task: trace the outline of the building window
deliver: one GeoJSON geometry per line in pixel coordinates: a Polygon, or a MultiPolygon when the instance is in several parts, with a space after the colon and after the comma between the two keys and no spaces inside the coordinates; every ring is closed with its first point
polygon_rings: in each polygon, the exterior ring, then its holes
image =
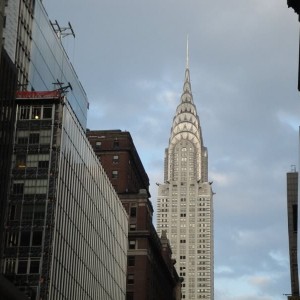
{"type": "Polygon", "coordinates": [[[101,143],[102,142],[98,141],[96,143],[96,149],[99,149],[101,147],[101,143]]]}
{"type": "Polygon", "coordinates": [[[114,140],[113,144],[113,148],[116,149],[120,148],[119,147],[119,141],[118,140],[114,140]]]}
{"type": "Polygon", "coordinates": [[[28,137],[18,137],[17,142],[19,144],[26,145],[28,142],[28,137]]]}
{"type": "Polygon", "coordinates": [[[130,224],[130,231],[135,231],[136,229],[136,224],[130,224]]]}
{"type": "Polygon", "coordinates": [[[20,106],[19,115],[19,119],[29,119],[30,111],[30,107],[28,106],[20,106]]]}
{"type": "Polygon", "coordinates": [[[24,183],[14,183],[13,186],[13,194],[18,195],[23,194],[24,188],[24,183]]]}
{"type": "Polygon", "coordinates": [[[117,179],[118,177],[118,171],[114,170],[113,172],[112,170],[112,177],[113,179],[117,179]]]}
{"type": "Polygon", "coordinates": [[[136,249],[136,240],[129,240],[129,249],[136,249]]]}
{"type": "Polygon", "coordinates": [[[33,212],[33,210],[34,206],[32,205],[24,205],[23,208],[22,219],[25,220],[32,220],[33,212]]]}
{"type": "Polygon", "coordinates": [[[30,266],[29,273],[34,274],[39,273],[40,261],[39,259],[31,259],[30,264],[30,266]]]}
{"type": "Polygon", "coordinates": [[[114,155],[113,158],[113,163],[116,164],[119,162],[119,156],[118,155],[114,155]]]}
{"type": "Polygon", "coordinates": [[[30,133],[29,138],[29,144],[39,144],[39,133],[30,133]]]}
{"type": "Polygon", "coordinates": [[[20,246],[30,246],[30,231],[22,231],[21,234],[20,242],[20,246]]]}
{"type": "Polygon", "coordinates": [[[37,120],[41,119],[41,107],[39,106],[37,107],[32,107],[32,114],[31,119],[33,119],[37,120]]]}
{"type": "Polygon", "coordinates": [[[133,274],[129,274],[127,278],[127,284],[134,284],[134,275],[133,274]]]}
{"type": "Polygon", "coordinates": [[[45,205],[43,204],[37,204],[35,205],[34,214],[34,220],[43,220],[45,216],[45,205]]]}
{"type": "Polygon", "coordinates": [[[18,168],[25,168],[26,166],[26,155],[22,154],[18,154],[17,156],[16,154],[16,162],[15,166],[18,168]]]}
{"type": "Polygon", "coordinates": [[[16,263],[15,259],[6,259],[5,266],[5,271],[6,275],[8,273],[15,273],[15,269],[16,263]]]}
{"type": "Polygon", "coordinates": [[[14,247],[18,245],[18,241],[19,233],[17,232],[8,232],[7,235],[7,246],[10,247],[14,247]]]}
{"type": "Polygon", "coordinates": [[[135,256],[128,256],[128,266],[135,266],[135,256]]]}
{"type": "Polygon", "coordinates": [[[47,169],[49,165],[49,161],[39,161],[38,164],[38,168],[43,168],[47,169]]]}
{"type": "Polygon", "coordinates": [[[34,231],[32,235],[32,246],[41,246],[42,244],[42,240],[43,232],[41,231],[34,231]]]}
{"type": "Polygon", "coordinates": [[[131,207],[130,210],[130,217],[136,217],[137,212],[137,208],[135,207],[131,207]]]}
{"type": "Polygon", "coordinates": [[[10,205],[9,212],[9,220],[15,220],[16,218],[16,205],[10,205]]]}
{"type": "Polygon", "coordinates": [[[25,183],[24,194],[46,194],[47,192],[48,180],[46,179],[38,179],[34,180],[28,179],[30,180],[26,180],[25,183]]]}
{"type": "Polygon", "coordinates": [[[43,119],[51,119],[52,117],[52,107],[44,107],[43,110],[43,119]]]}
{"type": "Polygon", "coordinates": [[[20,274],[26,274],[27,272],[27,265],[28,261],[26,260],[19,260],[18,264],[18,268],[17,273],[20,274]]]}

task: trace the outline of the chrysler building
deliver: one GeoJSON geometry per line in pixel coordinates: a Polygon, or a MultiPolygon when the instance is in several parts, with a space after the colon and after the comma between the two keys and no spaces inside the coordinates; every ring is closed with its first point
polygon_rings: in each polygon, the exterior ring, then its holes
{"type": "Polygon", "coordinates": [[[179,274],[184,280],[182,284],[182,299],[192,300],[201,299],[214,300],[214,255],[213,232],[213,195],[211,184],[208,180],[208,153],[203,141],[199,117],[193,99],[190,78],[188,46],[187,49],[187,58],[182,95],[173,120],[168,147],[165,151],[164,168],[164,184],[158,184],[157,217],[157,228],[159,233],[166,231],[172,248],[173,256],[176,261],[176,267],[179,274]]]}

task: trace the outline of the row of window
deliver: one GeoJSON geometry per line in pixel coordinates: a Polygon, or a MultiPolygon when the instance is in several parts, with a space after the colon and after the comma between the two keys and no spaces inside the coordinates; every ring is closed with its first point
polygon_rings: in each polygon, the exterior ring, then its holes
{"type": "Polygon", "coordinates": [[[52,106],[41,105],[37,106],[30,106],[26,105],[28,106],[19,106],[19,120],[29,120],[29,119],[33,120],[48,119],[52,119],[52,106]]]}
{"type": "Polygon", "coordinates": [[[33,194],[45,194],[47,193],[48,185],[48,180],[46,179],[28,179],[26,180],[14,180],[12,188],[12,192],[14,195],[33,194]]]}
{"type": "Polygon", "coordinates": [[[9,220],[11,221],[20,220],[22,214],[22,219],[23,221],[34,220],[34,221],[39,220],[44,220],[45,216],[45,204],[43,203],[36,203],[35,205],[33,204],[23,204],[25,205],[17,204],[11,204],[9,208],[9,220]]]}
{"type": "MultiPolygon", "coordinates": [[[[113,143],[113,149],[118,149],[119,147],[119,142],[118,140],[114,140],[113,143]]],[[[96,149],[100,149],[101,148],[102,142],[100,141],[96,141],[95,145],[96,149]]]]}
{"type": "Polygon", "coordinates": [[[50,156],[49,154],[27,154],[29,155],[23,154],[16,154],[14,157],[14,164],[16,168],[20,169],[28,167],[29,168],[48,168],[49,164],[49,160],[50,156]]]}
{"type": "Polygon", "coordinates": [[[50,130],[30,131],[21,131],[21,130],[17,132],[16,139],[16,143],[19,145],[25,145],[29,144],[30,145],[38,145],[36,144],[45,145],[49,145],[51,141],[51,132],[50,130]]]}
{"type": "Polygon", "coordinates": [[[6,239],[6,243],[7,247],[18,247],[16,246],[25,247],[38,247],[42,245],[43,233],[43,231],[23,231],[19,232],[7,232],[6,239]]]}
{"type": "Polygon", "coordinates": [[[4,272],[7,274],[13,273],[20,274],[38,274],[40,271],[40,259],[38,258],[31,258],[27,259],[17,259],[19,260],[13,259],[6,259],[5,261],[4,272]]]}

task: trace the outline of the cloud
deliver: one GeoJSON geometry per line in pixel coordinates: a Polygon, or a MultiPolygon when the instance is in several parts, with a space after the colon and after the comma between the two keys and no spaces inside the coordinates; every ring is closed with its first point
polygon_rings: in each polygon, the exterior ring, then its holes
{"type": "Polygon", "coordinates": [[[254,277],[250,277],[248,281],[249,281],[249,283],[257,287],[262,287],[264,288],[269,286],[271,281],[271,279],[269,277],[265,276],[256,276],[254,277]]]}
{"type": "Polygon", "coordinates": [[[233,274],[234,272],[234,270],[228,266],[217,266],[215,269],[215,274],[233,274]]]}
{"type": "Polygon", "coordinates": [[[223,174],[214,172],[210,172],[210,176],[214,182],[221,186],[227,186],[231,184],[234,180],[233,176],[230,176],[230,174],[224,173],[223,174]]]}

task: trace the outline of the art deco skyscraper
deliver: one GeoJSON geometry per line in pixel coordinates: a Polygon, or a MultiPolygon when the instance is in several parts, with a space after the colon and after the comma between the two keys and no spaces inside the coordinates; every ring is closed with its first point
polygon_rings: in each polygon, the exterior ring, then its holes
{"type": "Polygon", "coordinates": [[[208,181],[208,156],[206,147],[204,146],[199,119],[192,95],[188,57],[188,52],[182,96],[174,117],[168,147],[165,151],[164,176],[164,184],[159,184],[158,197],[157,229],[159,233],[166,229],[172,249],[179,275],[185,279],[182,285],[182,299],[208,299],[213,300],[214,296],[213,271],[214,264],[213,247],[213,195],[211,185],[208,181]]]}

